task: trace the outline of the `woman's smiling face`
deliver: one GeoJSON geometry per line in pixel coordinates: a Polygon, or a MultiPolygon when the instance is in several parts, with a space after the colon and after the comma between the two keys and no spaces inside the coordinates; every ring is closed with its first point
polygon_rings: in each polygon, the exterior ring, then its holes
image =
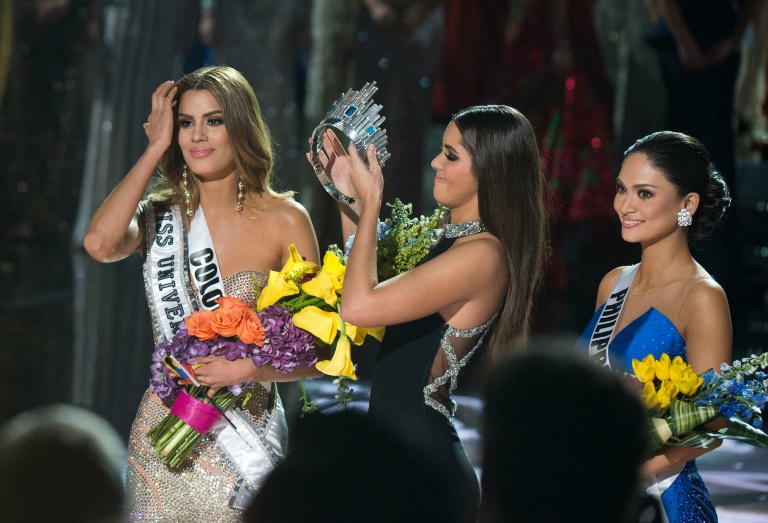
{"type": "Polygon", "coordinates": [[[678,230],[677,221],[677,214],[685,205],[685,198],[679,195],[677,187],[670,182],[662,172],[654,167],[643,153],[630,154],[624,161],[618,178],[614,207],[622,223],[622,237],[627,242],[654,243],[668,236],[678,230]]]}
{"type": "Polygon", "coordinates": [[[218,179],[223,178],[232,173],[236,167],[234,155],[226,125],[220,105],[211,93],[205,90],[190,90],[183,94],[179,103],[178,117],[179,121],[178,142],[183,154],[186,163],[195,174],[204,179],[218,179]]]}

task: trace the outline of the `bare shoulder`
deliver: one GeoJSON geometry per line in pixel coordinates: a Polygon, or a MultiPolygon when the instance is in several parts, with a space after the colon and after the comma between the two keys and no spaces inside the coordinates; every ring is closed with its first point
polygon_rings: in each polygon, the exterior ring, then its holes
{"type": "Polygon", "coordinates": [[[496,274],[499,268],[505,266],[505,258],[503,246],[499,240],[490,235],[475,238],[456,244],[443,255],[451,258],[455,260],[459,260],[474,264],[476,271],[490,271],[496,274]]]}
{"type": "Polygon", "coordinates": [[[597,296],[597,307],[598,307],[607,300],[618,279],[621,274],[628,266],[621,266],[612,270],[604,276],[599,285],[597,296]]]}
{"type": "Polygon", "coordinates": [[[700,312],[706,312],[709,314],[716,310],[728,310],[728,304],[726,294],[722,288],[710,275],[700,279],[691,286],[683,303],[683,311],[689,315],[695,315],[700,312]]]}
{"type": "Polygon", "coordinates": [[[278,219],[293,220],[304,220],[309,218],[309,214],[303,205],[291,198],[278,198],[270,197],[265,199],[266,205],[269,211],[278,219]]]}
{"type": "Polygon", "coordinates": [[[697,373],[710,368],[718,368],[721,363],[730,361],[732,354],[732,328],[729,308],[725,293],[720,285],[710,276],[706,274],[691,286],[684,299],[676,324],[686,343],[686,351],[689,363],[697,373]]]}
{"type": "Polygon", "coordinates": [[[290,198],[283,199],[270,197],[268,205],[266,224],[268,229],[268,234],[281,254],[281,259],[283,263],[290,257],[288,246],[293,244],[306,259],[316,262],[320,261],[320,255],[314,228],[310,217],[303,205],[290,198]]]}
{"type": "Polygon", "coordinates": [[[276,232],[280,231],[282,232],[299,229],[302,230],[312,227],[310,217],[303,205],[290,198],[283,199],[271,197],[264,197],[260,205],[263,216],[267,225],[271,230],[276,232]]]}

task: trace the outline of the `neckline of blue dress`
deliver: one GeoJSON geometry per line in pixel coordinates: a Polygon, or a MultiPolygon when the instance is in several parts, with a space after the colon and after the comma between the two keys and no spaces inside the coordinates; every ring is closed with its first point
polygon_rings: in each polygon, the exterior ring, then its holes
{"type": "MultiPolygon", "coordinates": [[[[653,354],[657,359],[664,351],[672,358],[680,354],[686,361],[685,340],[668,317],[651,306],[647,311],[630,322],[614,335],[608,347],[608,362],[612,370],[633,373],[631,363],[633,358],[641,360],[649,354],[653,354]]],[[[580,338],[580,346],[588,352],[589,341],[604,304],[595,314],[592,321],[580,338]]]]}
{"type": "MultiPolygon", "coordinates": [[[[669,323],[680,338],[683,339],[683,338],[672,321],[664,314],[654,307],[650,307],[647,311],[636,318],[624,326],[622,329],[615,333],[610,341],[611,345],[614,341],[626,331],[631,332],[638,330],[633,326],[638,322],[644,320],[654,313],[669,323]]],[[[598,312],[601,312],[605,305],[604,303],[598,312]]]]}

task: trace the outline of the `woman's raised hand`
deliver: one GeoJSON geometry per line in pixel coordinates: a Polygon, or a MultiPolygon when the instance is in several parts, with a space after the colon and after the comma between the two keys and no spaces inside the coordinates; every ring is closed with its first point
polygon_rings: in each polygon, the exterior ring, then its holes
{"type": "Polygon", "coordinates": [[[378,195],[379,201],[383,190],[383,181],[381,169],[376,156],[375,148],[371,145],[366,153],[368,164],[358,154],[353,142],[349,144],[349,156],[345,151],[333,130],[327,129],[323,135],[323,147],[318,153],[318,158],[326,175],[341,193],[352,198],[359,198],[366,201],[370,201],[378,195]]]}
{"type": "MultiPolygon", "coordinates": [[[[324,173],[341,193],[352,198],[357,198],[357,194],[351,183],[350,173],[351,165],[342,145],[333,131],[327,128],[323,134],[323,148],[318,151],[318,158],[323,168],[324,173]]],[[[308,152],[307,157],[311,164],[312,162],[308,152]]]]}
{"type": "Polygon", "coordinates": [[[378,161],[374,145],[369,145],[366,151],[366,156],[367,164],[359,154],[354,144],[350,143],[349,148],[350,174],[351,184],[354,188],[355,192],[362,202],[364,206],[373,205],[378,209],[381,205],[384,182],[381,167],[378,161]]]}
{"type": "Polygon", "coordinates": [[[174,98],[177,92],[177,88],[172,81],[166,81],[161,84],[152,95],[152,111],[148,118],[147,122],[142,125],[149,140],[149,147],[157,146],[165,150],[170,146],[173,138],[174,120],[173,108],[177,102],[174,98]]]}

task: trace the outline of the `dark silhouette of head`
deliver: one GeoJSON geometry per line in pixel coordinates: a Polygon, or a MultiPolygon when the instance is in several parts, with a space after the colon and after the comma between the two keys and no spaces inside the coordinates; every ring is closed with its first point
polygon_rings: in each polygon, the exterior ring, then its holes
{"type": "Polygon", "coordinates": [[[103,419],[87,410],[69,405],[55,405],[34,410],[17,415],[0,429],[0,512],[0,520],[18,523],[37,523],[47,521],[61,523],[104,523],[121,521],[123,505],[122,471],[124,467],[125,446],[111,426],[103,419]]]}
{"type": "Polygon", "coordinates": [[[646,415],[638,398],[617,375],[570,351],[543,351],[529,349],[497,366],[487,385],[484,431],[481,522],[499,522],[618,523],[628,521],[636,510],[640,466],[646,455],[646,415]]]}
{"type": "Polygon", "coordinates": [[[441,477],[435,473],[437,467],[425,456],[415,451],[391,434],[373,423],[367,416],[350,412],[327,415],[315,413],[296,421],[291,427],[287,457],[266,480],[243,518],[246,523],[283,522],[295,523],[352,521],[379,522],[401,522],[452,521],[450,494],[441,477]]]}

